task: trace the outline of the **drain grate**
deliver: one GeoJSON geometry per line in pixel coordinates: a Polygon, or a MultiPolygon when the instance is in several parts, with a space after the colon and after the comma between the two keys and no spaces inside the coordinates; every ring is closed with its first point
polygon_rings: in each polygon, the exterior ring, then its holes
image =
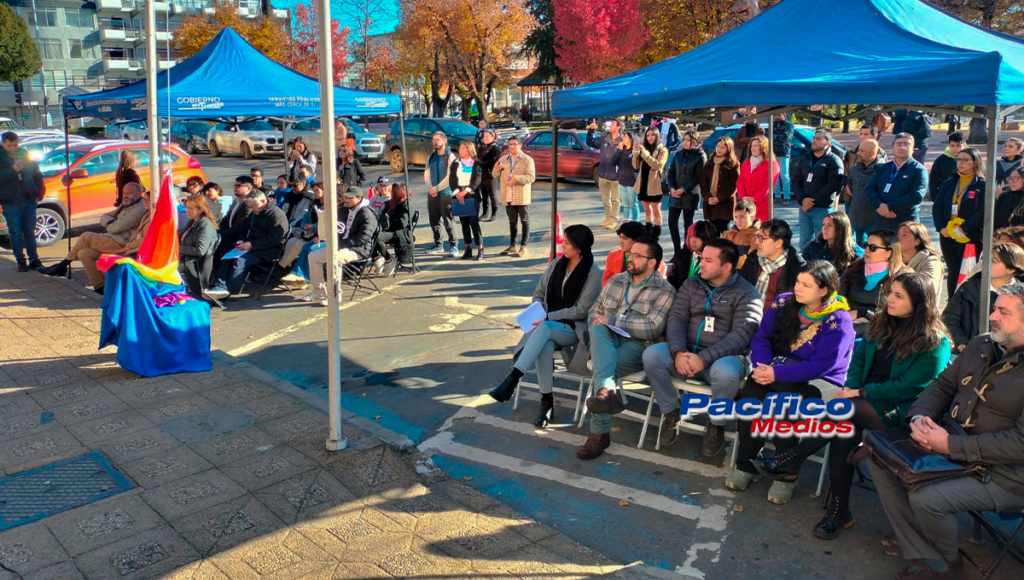
{"type": "Polygon", "coordinates": [[[0,531],[15,527],[42,519],[48,516],[91,503],[134,488],[134,483],[125,474],[114,468],[109,459],[100,452],[92,452],[87,454],[58,462],[29,471],[0,479],[0,531]]]}

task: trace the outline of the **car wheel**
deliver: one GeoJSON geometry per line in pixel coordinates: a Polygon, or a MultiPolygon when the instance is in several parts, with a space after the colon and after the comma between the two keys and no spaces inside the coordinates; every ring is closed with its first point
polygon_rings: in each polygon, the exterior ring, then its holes
{"type": "Polygon", "coordinates": [[[216,158],[221,157],[221,153],[215,141],[210,141],[209,146],[211,155],[216,158]]]}
{"type": "Polygon", "coordinates": [[[405,162],[403,154],[400,149],[396,149],[391,152],[390,159],[390,164],[394,172],[398,173],[404,171],[405,167],[405,162]]]}
{"type": "Polygon", "coordinates": [[[599,167],[595,166],[592,173],[592,179],[595,184],[595,185],[599,185],[599,167]]]}
{"type": "Polygon", "coordinates": [[[57,211],[50,208],[41,207],[37,209],[37,216],[35,232],[36,241],[38,246],[43,247],[53,245],[62,239],[65,233],[66,224],[62,215],[57,211]]]}
{"type": "Polygon", "coordinates": [[[253,158],[252,152],[248,143],[243,142],[241,145],[241,153],[245,160],[249,160],[253,158]]]}
{"type": "Polygon", "coordinates": [[[186,152],[190,155],[194,155],[196,150],[194,144],[192,140],[190,140],[186,142],[186,148],[185,146],[186,152]]]}

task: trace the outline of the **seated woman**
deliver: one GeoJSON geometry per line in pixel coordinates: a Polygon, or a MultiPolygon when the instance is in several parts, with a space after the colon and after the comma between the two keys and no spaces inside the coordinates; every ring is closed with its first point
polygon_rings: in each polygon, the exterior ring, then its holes
{"type": "MultiPolygon", "coordinates": [[[[979,272],[963,282],[948,302],[942,316],[953,340],[954,352],[959,354],[971,340],[979,334],[980,324],[981,273],[979,272]]],[[[990,313],[994,308],[998,290],[1008,283],[1024,278],[1024,250],[1015,245],[1000,243],[992,247],[992,258],[990,298],[990,313]]]]}
{"type": "Polygon", "coordinates": [[[754,467],[774,481],[796,476],[805,460],[830,443],[829,468],[831,499],[825,515],[813,530],[814,537],[831,540],[853,524],[849,498],[855,467],[847,459],[860,446],[864,431],[903,426],[911,405],[946,366],[950,357],[950,343],[947,329],[940,318],[933,284],[925,276],[905,271],[894,279],[884,308],[870,321],[865,338],[855,349],[845,385],[835,396],[852,400],[854,413],[850,419],[855,429],[852,437],[806,437],[794,449],[771,458],[755,460],[754,467]]]}
{"type": "Polygon", "coordinates": [[[854,261],[862,257],[863,251],[854,241],[852,225],[847,215],[842,212],[833,212],[823,217],[821,233],[812,240],[804,250],[802,255],[805,260],[824,260],[832,262],[838,272],[845,272],[854,261]]]}
{"type": "MultiPolygon", "coordinates": [[[[793,293],[782,293],[766,311],[751,346],[752,373],[738,397],[762,400],[771,393],[793,393],[810,398],[821,398],[821,391],[809,382],[820,379],[839,387],[845,383],[855,340],[852,321],[845,298],[838,295],[839,283],[838,274],[832,264],[822,261],[812,261],[802,266],[793,293]]],[[[764,441],[751,435],[751,420],[742,418],[738,422],[737,467],[724,483],[727,488],[737,491],[744,491],[758,474],[754,464],[764,441]]],[[[768,501],[783,505],[790,500],[797,481],[795,474],[774,483],[768,493],[768,501]]],[[[796,444],[793,438],[776,439],[776,456],[784,459],[796,444]]]]}
{"type": "Polygon", "coordinates": [[[941,296],[944,274],[944,266],[938,251],[932,244],[927,228],[919,222],[904,222],[899,226],[898,233],[902,254],[903,261],[910,270],[922,275],[933,283],[935,291],[937,297],[941,296]]]}
{"type": "Polygon", "coordinates": [[[902,258],[902,250],[897,233],[890,230],[878,229],[869,233],[862,258],[850,265],[843,276],[840,294],[845,297],[848,303],[857,338],[863,337],[869,321],[884,305],[885,295],[888,291],[891,280],[905,269],[902,258]]]}
{"type": "MultiPolygon", "coordinates": [[[[603,275],[601,281],[602,289],[612,276],[626,271],[628,263],[628,254],[635,242],[647,236],[644,224],[637,221],[623,221],[616,231],[619,242],[619,249],[610,251],[607,257],[603,275]]],[[[659,273],[664,276],[666,271],[666,266],[664,262],[659,265],[659,273]]]]}
{"type": "Polygon", "coordinates": [[[677,290],[687,279],[696,275],[699,271],[701,253],[707,242],[718,237],[718,230],[713,222],[706,220],[702,220],[693,223],[687,231],[686,240],[683,252],[674,256],[669,266],[666,280],[677,290]]]}
{"type": "Polygon", "coordinates": [[[375,263],[377,270],[382,272],[389,268],[385,264],[411,264],[413,258],[412,253],[411,204],[408,198],[407,189],[404,183],[388,184],[390,190],[387,204],[378,219],[381,231],[378,237],[377,256],[375,263]],[[398,262],[394,263],[394,259],[386,249],[389,244],[394,246],[398,262]]]}
{"type": "Polygon", "coordinates": [[[553,419],[553,355],[555,348],[562,348],[577,344],[585,331],[588,313],[601,291],[601,270],[595,265],[592,250],[594,239],[592,231],[586,226],[577,224],[564,229],[563,256],[551,262],[533,293],[533,302],[542,302],[547,313],[546,320],[535,323],[533,330],[526,334],[516,347],[517,355],[511,373],[489,395],[497,401],[504,402],[511,398],[522,376],[535,365],[541,394],[541,410],[534,424],[539,427],[546,427],[553,419]]]}
{"type": "Polygon", "coordinates": [[[189,219],[181,236],[179,247],[180,255],[179,270],[191,296],[202,300],[203,289],[210,287],[214,252],[217,242],[217,224],[206,197],[201,193],[190,196],[185,203],[187,215],[189,219]]]}

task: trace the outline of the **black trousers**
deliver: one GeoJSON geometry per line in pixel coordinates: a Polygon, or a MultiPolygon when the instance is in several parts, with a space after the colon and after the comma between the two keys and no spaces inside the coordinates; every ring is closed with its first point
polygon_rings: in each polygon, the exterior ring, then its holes
{"type": "Polygon", "coordinates": [[[510,246],[516,243],[519,222],[521,222],[522,228],[522,234],[520,246],[527,245],[530,228],[529,215],[529,206],[525,205],[513,205],[509,204],[505,206],[509,221],[510,233],[510,246]]]}
{"type": "Polygon", "coordinates": [[[966,245],[949,238],[940,235],[939,239],[940,245],[940,250],[946,263],[947,277],[947,300],[951,300],[956,289],[964,252],[966,245]]]}
{"type": "MultiPolygon", "coordinates": [[[[821,398],[820,390],[806,382],[791,383],[777,382],[767,385],[758,384],[752,377],[747,380],[737,398],[751,398],[763,401],[768,394],[775,393],[795,393],[806,398],[821,398]]],[[[751,433],[752,420],[738,419],[738,432],[737,469],[750,473],[758,473],[751,463],[757,456],[759,451],[764,447],[765,439],[761,438],[754,438],[751,433]]],[[[773,441],[776,449],[776,454],[796,447],[799,441],[795,436],[785,438],[778,438],[773,441]]]]}
{"type": "Polygon", "coordinates": [[[669,206],[669,212],[668,225],[673,246],[674,254],[681,252],[683,239],[682,238],[688,229],[693,222],[696,209],[686,209],[673,207],[669,206]],[[679,224],[679,219],[682,215],[684,222],[684,227],[680,231],[679,224]]]}
{"type": "Polygon", "coordinates": [[[481,197],[480,202],[481,209],[480,213],[481,217],[486,218],[490,215],[496,215],[499,206],[498,195],[498,189],[496,186],[496,180],[492,178],[485,178],[481,181],[480,190],[481,197]]]}
{"type": "Polygon", "coordinates": [[[208,255],[202,258],[187,257],[183,256],[179,266],[179,271],[187,288],[188,294],[197,299],[202,299],[202,291],[210,286],[210,279],[212,275],[213,261],[213,255],[208,255]]]}
{"type": "Polygon", "coordinates": [[[471,242],[475,242],[478,247],[483,247],[483,241],[479,216],[459,216],[461,225],[464,243],[467,249],[470,247],[471,242]]]}

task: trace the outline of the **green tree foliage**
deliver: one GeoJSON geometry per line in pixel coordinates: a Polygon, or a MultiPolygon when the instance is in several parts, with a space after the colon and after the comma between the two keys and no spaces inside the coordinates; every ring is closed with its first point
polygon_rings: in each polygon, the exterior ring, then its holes
{"type": "Polygon", "coordinates": [[[0,81],[12,83],[20,82],[38,73],[41,68],[41,59],[37,48],[29,33],[26,21],[17,14],[9,5],[0,3],[0,81]]]}
{"type": "Polygon", "coordinates": [[[555,28],[553,0],[529,0],[528,4],[531,12],[539,24],[532,30],[524,42],[524,48],[527,53],[536,59],[537,63],[535,71],[543,79],[553,78],[558,86],[562,87],[564,72],[556,65],[557,51],[557,33],[555,28]]]}

